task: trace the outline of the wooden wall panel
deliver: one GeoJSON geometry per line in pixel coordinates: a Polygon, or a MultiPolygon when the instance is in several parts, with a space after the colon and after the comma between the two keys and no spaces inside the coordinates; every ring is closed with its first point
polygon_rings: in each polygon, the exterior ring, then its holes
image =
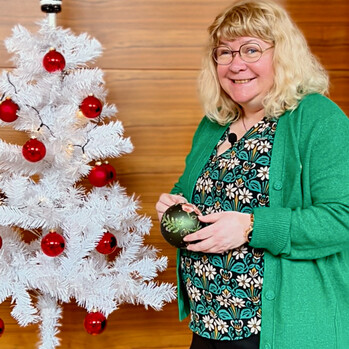
{"type": "MultiPolygon", "coordinates": [[[[63,12],[58,15],[58,24],[71,29],[77,34],[87,32],[101,42],[105,53],[94,64],[104,70],[109,103],[114,103],[120,112],[115,116],[122,121],[125,128],[125,135],[130,137],[135,148],[132,153],[113,160],[121,185],[125,187],[129,195],[135,194],[139,197],[140,213],[150,216],[154,222],[151,234],[146,239],[146,243],[156,246],[162,254],[169,257],[169,268],[158,277],[160,281],[175,282],[175,250],[166,244],[161,236],[154,206],[160,193],[169,191],[182,171],[186,154],[190,148],[192,135],[202,116],[202,111],[197,95],[196,79],[200,68],[201,55],[206,39],[206,29],[217,13],[229,4],[231,0],[147,0],[84,0],[63,0],[63,12]]],[[[191,336],[186,321],[179,324],[175,302],[169,304],[160,312],[138,306],[124,305],[109,317],[107,330],[100,336],[92,337],[84,332],[82,323],[86,312],[72,303],[65,306],[61,337],[63,349],[97,348],[114,349],[188,348],[191,336]]],[[[331,79],[331,97],[349,115],[349,2],[345,0],[317,0],[315,5],[313,0],[279,0],[287,8],[304,33],[313,51],[329,71],[331,79]]],[[[11,1],[0,0],[0,42],[9,36],[14,25],[21,24],[33,31],[37,29],[36,22],[45,16],[40,12],[39,0],[11,1]]],[[[37,340],[37,326],[20,328],[10,316],[11,306],[8,300],[0,305],[0,316],[6,323],[6,331],[0,339],[0,349],[33,349],[37,340]]],[[[0,137],[17,144],[23,144],[27,137],[23,134],[8,127],[0,130],[0,137]]],[[[0,69],[11,68],[10,56],[0,43],[0,69]]]]}
{"type": "MultiPolygon", "coordinates": [[[[58,19],[59,24],[70,28],[76,33],[87,32],[101,41],[105,49],[105,53],[98,63],[105,69],[196,69],[200,66],[202,47],[206,40],[206,28],[217,13],[229,4],[230,0],[219,0],[215,1],[203,0],[190,1],[186,0],[173,2],[166,0],[146,1],[140,0],[100,1],[86,0],[88,1],[65,0],[63,12],[58,19]]],[[[317,1],[317,6],[310,0],[306,1],[284,0],[286,6],[305,34],[313,49],[314,53],[321,57],[328,52],[328,48],[335,49],[334,55],[328,54],[323,62],[328,69],[343,69],[343,65],[347,61],[349,41],[348,31],[349,3],[344,0],[326,1],[317,1]]],[[[2,9],[3,19],[0,28],[1,39],[9,36],[13,24],[20,23],[34,30],[36,21],[43,17],[37,4],[39,0],[33,0],[22,2],[15,0],[6,9],[2,9]]],[[[9,66],[8,56],[2,46],[0,50],[0,66],[9,66]]]]}
{"type": "Polygon", "coordinates": [[[105,74],[106,84],[108,88],[110,96],[110,102],[117,105],[119,112],[117,116],[123,120],[125,128],[133,126],[148,126],[153,127],[161,126],[190,125],[195,126],[202,115],[201,109],[196,92],[197,86],[196,80],[198,71],[190,70],[140,70],[107,70],[105,74]]]}

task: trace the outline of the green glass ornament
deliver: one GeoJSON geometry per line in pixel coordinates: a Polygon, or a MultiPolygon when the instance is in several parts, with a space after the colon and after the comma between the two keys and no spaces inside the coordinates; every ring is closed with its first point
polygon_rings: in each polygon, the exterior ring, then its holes
{"type": "Polygon", "coordinates": [[[197,217],[202,214],[200,212],[194,205],[186,203],[182,203],[180,204],[176,204],[168,208],[164,213],[161,220],[161,232],[165,240],[170,244],[175,247],[180,248],[186,248],[187,243],[182,239],[187,235],[195,232],[205,226],[197,217]]]}

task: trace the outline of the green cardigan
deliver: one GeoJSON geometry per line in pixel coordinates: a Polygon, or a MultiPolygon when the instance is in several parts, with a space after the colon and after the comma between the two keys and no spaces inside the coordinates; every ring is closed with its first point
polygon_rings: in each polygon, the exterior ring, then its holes
{"type": "MultiPolygon", "coordinates": [[[[271,161],[269,191],[270,207],[263,207],[254,209],[255,220],[251,246],[265,249],[265,267],[262,297],[262,324],[260,348],[268,349],[349,349],[349,149],[349,120],[335,104],[325,97],[317,94],[313,94],[304,98],[294,112],[287,112],[280,117],[277,127],[271,161]]],[[[170,193],[182,193],[190,202],[197,178],[221,136],[228,126],[221,126],[210,121],[205,116],[194,135],[192,149],[186,159],[186,166],[184,172],[170,193]]],[[[189,306],[183,283],[179,280],[179,249],[178,252],[177,266],[178,286],[178,301],[180,320],[184,319],[189,313],[189,306]]]]}

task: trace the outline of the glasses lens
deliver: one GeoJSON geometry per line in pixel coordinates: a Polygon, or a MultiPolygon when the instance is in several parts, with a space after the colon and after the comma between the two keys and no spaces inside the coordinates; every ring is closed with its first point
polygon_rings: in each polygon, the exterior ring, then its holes
{"type": "Polygon", "coordinates": [[[261,56],[262,55],[262,51],[261,47],[257,44],[256,44],[250,43],[252,44],[245,44],[240,47],[240,54],[242,59],[247,62],[254,62],[258,60],[261,56]]]}
{"type": "Polygon", "coordinates": [[[232,51],[228,47],[222,46],[218,46],[220,47],[215,48],[213,52],[213,56],[215,61],[219,64],[225,65],[226,64],[230,64],[232,60],[232,51]]]}

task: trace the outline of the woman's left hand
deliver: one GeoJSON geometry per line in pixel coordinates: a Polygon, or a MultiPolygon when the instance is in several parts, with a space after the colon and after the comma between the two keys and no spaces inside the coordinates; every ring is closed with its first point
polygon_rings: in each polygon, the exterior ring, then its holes
{"type": "Polygon", "coordinates": [[[210,214],[203,216],[199,216],[200,221],[204,223],[208,223],[209,225],[195,232],[184,237],[184,241],[189,242],[195,242],[188,245],[187,249],[191,251],[199,251],[209,253],[221,253],[238,247],[246,243],[245,232],[250,227],[250,214],[233,211],[226,211],[222,212],[210,214]]]}

